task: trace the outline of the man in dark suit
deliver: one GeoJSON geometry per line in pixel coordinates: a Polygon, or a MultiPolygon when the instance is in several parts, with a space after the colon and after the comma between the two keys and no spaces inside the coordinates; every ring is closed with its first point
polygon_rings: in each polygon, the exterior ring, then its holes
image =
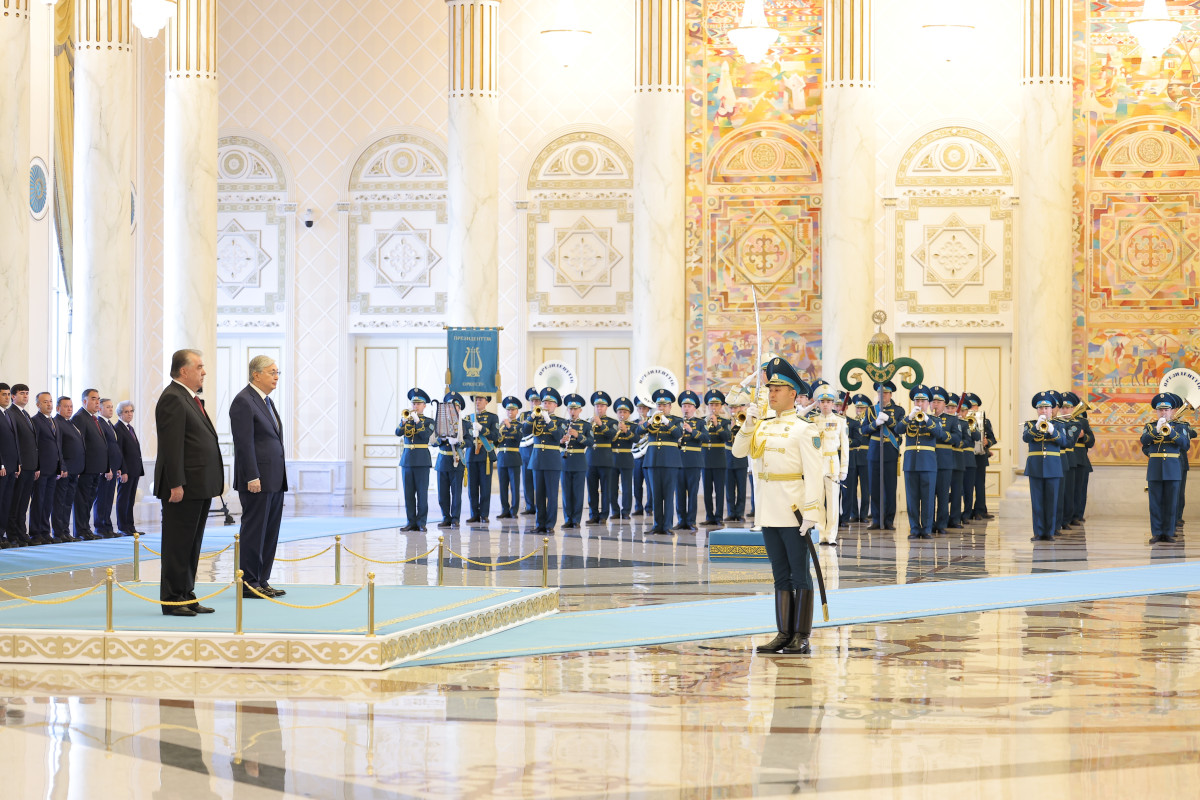
{"type": "Polygon", "coordinates": [[[235,459],[233,483],[238,492],[242,508],[240,566],[245,584],[242,596],[250,598],[283,596],[285,592],[270,586],[269,581],[277,546],[287,484],[282,421],[269,395],[277,386],[280,372],[274,361],[265,355],[253,357],[249,364],[249,383],[231,402],[229,412],[235,459]]]}
{"type": "Polygon", "coordinates": [[[29,530],[33,544],[50,544],[53,540],[51,520],[54,511],[56,487],[60,479],[66,479],[68,475],[63,464],[61,435],[58,430],[58,425],[53,416],[53,398],[49,392],[43,392],[36,396],[37,411],[32,420],[36,435],[37,456],[34,488],[29,519],[29,530]]]}
{"type": "Polygon", "coordinates": [[[139,480],[144,474],[140,442],[133,427],[133,420],[135,409],[131,401],[126,400],[119,403],[117,407],[118,420],[114,427],[121,454],[123,469],[122,476],[118,485],[116,499],[117,529],[122,534],[129,537],[138,532],[134,522],[133,512],[139,480]]]}
{"type": "Polygon", "coordinates": [[[100,398],[100,410],[97,418],[100,423],[99,427],[104,435],[108,453],[108,463],[111,477],[100,481],[92,511],[95,533],[104,538],[117,538],[121,535],[114,530],[112,522],[112,513],[117,487],[123,478],[123,462],[122,451],[115,432],[114,403],[110,398],[100,398]]]}
{"type": "Polygon", "coordinates": [[[85,466],[85,451],[83,439],[79,432],[71,422],[73,402],[68,396],[58,397],[57,414],[52,421],[59,440],[62,466],[64,473],[56,483],[52,519],[53,541],[58,542],[74,541],[71,532],[72,515],[79,478],[85,466]]]}
{"type": "Polygon", "coordinates": [[[21,470],[20,450],[17,435],[16,422],[12,415],[14,410],[11,404],[11,387],[5,383],[0,383],[0,549],[18,546],[16,542],[3,535],[7,526],[15,491],[21,470]]]}
{"type": "Polygon", "coordinates": [[[15,484],[13,502],[8,516],[7,539],[15,544],[25,546],[33,543],[26,522],[36,478],[37,451],[36,434],[30,417],[26,410],[29,398],[29,387],[24,384],[15,384],[12,388],[12,404],[9,408],[9,416],[13,420],[17,435],[19,453],[22,469],[15,484]]]}
{"type": "Polygon", "coordinates": [[[99,418],[100,396],[96,389],[86,389],[81,397],[82,407],[72,416],[71,421],[84,441],[84,468],[79,476],[74,503],[74,535],[75,539],[90,540],[102,538],[91,530],[92,509],[102,481],[112,479],[113,475],[109,463],[108,442],[101,427],[103,423],[99,418]]]}
{"type": "Polygon", "coordinates": [[[205,525],[213,498],[222,495],[224,488],[223,464],[216,431],[199,396],[206,373],[200,351],[185,349],[173,353],[170,372],[172,380],[160,395],[155,411],[158,447],[154,478],[154,494],[162,501],[162,562],[160,582],[160,600],[167,602],[193,601],[186,605],[163,605],[163,615],[194,616],[198,613],[212,613],[213,609],[199,605],[196,601],[194,586],[205,525]]]}

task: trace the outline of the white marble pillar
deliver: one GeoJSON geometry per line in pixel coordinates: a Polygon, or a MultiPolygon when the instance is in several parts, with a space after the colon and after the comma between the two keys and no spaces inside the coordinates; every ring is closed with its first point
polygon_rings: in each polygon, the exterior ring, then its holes
{"type": "Polygon", "coordinates": [[[1072,184],[1071,0],[1024,0],[1024,39],[1018,223],[1017,335],[1018,420],[1030,414],[1028,403],[1034,393],[1046,389],[1066,390],[1071,387],[1072,184]]]}
{"type": "Polygon", "coordinates": [[[823,122],[822,142],[823,174],[821,257],[823,377],[836,385],[841,366],[849,359],[865,357],[867,344],[873,332],[871,317],[874,306],[876,177],[873,39],[873,0],[830,0],[825,7],[825,49],[822,104],[823,122]]]}
{"type": "Polygon", "coordinates": [[[131,397],[133,368],[133,337],[134,255],[131,218],[131,192],[134,115],[134,60],[131,48],[130,0],[76,0],[76,15],[73,231],[72,268],[72,396],[87,388],[97,388],[103,396],[131,397]]]}
{"type": "Polygon", "coordinates": [[[217,131],[218,127],[217,0],[178,0],[178,12],[166,27],[167,64],[166,69],[164,127],[164,312],[163,329],[164,363],[168,365],[172,352],[185,348],[199,349],[205,354],[208,377],[205,388],[215,393],[216,379],[217,263],[217,131]]]}
{"type": "Polygon", "coordinates": [[[684,48],[685,10],[682,0],[636,0],[633,265],[633,374],[635,378],[650,366],[666,366],[682,379],[685,374],[685,334],[686,312],[685,273],[685,147],[684,48]]]}
{"type": "Polygon", "coordinates": [[[455,326],[496,326],[498,319],[498,165],[499,95],[497,77],[497,44],[500,0],[447,0],[449,19],[448,179],[447,324],[455,326]]]}
{"type": "Polygon", "coordinates": [[[30,45],[29,0],[0,0],[0,86],[0,244],[0,282],[5,288],[0,294],[0,317],[5,323],[4,345],[0,350],[0,375],[11,384],[16,381],[31,382],[29,372],[29,305],[30,135],[30,45]]]}

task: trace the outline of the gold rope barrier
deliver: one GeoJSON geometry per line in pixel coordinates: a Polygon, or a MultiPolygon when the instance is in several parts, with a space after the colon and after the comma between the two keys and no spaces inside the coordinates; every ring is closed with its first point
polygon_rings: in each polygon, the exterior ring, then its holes
{"type": "Polygon", "coordinates": [[[538,548],[525,555],[510,561],[502,562],[484,562],[476,561],[452,550],[448,551],[451,556],[457,556],[465,562],[479,566],[493,568],[507,566],[519,563],[542,553],[542,548],[538,548]]]}
{"type": "Polygon", "coordinates": [[[210,554],[203,554],[199,556],[200,559],[205,560],[214,559],[234,546],[234,543],[230,543],[230,544],[220,550],[210,554]]]}
{"type": "Polygon", "coordinates": [[[33,598],[16,594],[0,587],[0,592],[10,597],[37,605],[54,605],[67,603],[87,596],[96,591],[106,583],[102,580],[90,588],[75,596],[66,598],[62,598],[55,600],[37,600],[33,598]]]}
{"type": "Polygon", "coordinates": [[[161,606],[186,606],[199,603],[202,601],[208,600],[219,595],[233,586],[235,582],[230,582],[218,590],[206,596],[194,599],[179,601],[163,601],[143,596],[129,589],[121,583],[115,583],[116,587],[135,597],[147,602],[161,606]]]}
{"type": "Polygon", "coordinates": [[[357,587],[354,591],[343,597],[336,600],[321,604],[308,606],[292,604],[284,601],[280,601],[272,597],[261,593],[256,587],[244,583],[243,588],[248,589],[260,598],[268,600],[279,605],[295,609],[304,610],[316,610],[332,606],[340,603],[354,596],[365,588],[365,585],[357,587]]]}
{"type": "Polygon", "coordinates": [[[390,565],[403,564],[426,558],[438,549],[437,546],[422,554],[405,559],[393,561],[389,560],[379,560],[370,558],[361,554],[359,554],[347,547],[341,548],[348,554],[372,563],[386,565],[390,565]]]}
{"type": "Polygon", "coordinates": [[[313,559],[325,554],[335,547],[331,545],[316,553],[306,556],[298,558],[284,558],[276,557],[275,562],[299,562],[313,559]]]}
{"type": "MultiPolygon", "coordinates": [[[[205,560],[214,559],[236,545],[238,537],[235,535],[235,541],[218,551],[212,553],[199,555],[199,558],[205,560]]],[[[135,543],[135,580],[139,580],[136,575],[138,571],[138,562],[136,546],[140,545],[138,541],[140,537],[139,533],[134,535],[135,543]]],[[[139,546],[157,557],[162,558],[162,553],[151,548],[143,543],[139,546]]],[[[275,559],[278,560],[287,560],[285,559],[275,559]]]]}

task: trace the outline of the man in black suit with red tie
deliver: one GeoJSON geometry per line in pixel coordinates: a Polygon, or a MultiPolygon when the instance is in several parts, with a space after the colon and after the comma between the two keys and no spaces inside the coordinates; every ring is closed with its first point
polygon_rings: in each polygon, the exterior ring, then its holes
{"type": "Polygon", "coordinates": [[[110,398],[100,398],[98,419],[107,446],[109,473],[112,478],[100,480],[92,511],[95,533],[104,538],[117,538],[121,535],[115,532],[112,521],[112,512],[118,485],[123,477],[123,462],[122,451],[115,432],[114,403],[110,398]]]}
{"type": "Polygon", "coordinates": [[[170,371],[172,381],[164,389],[155,408],[158,448],[154,478],[154,494],[162,501],[162,562],[160,582],[160,600],[167,602],[192,601],[185,605],[163,605],[163,615],[194,616],[199,613],[212,613],[213,609],[197,604],[194,588],[204,530],[212,499],[221,495],[224,489],[223,464],[216,431],[199,396],[206,375],[202,355],[198,350],[184,349],[173,353],[170,371]]]}
{"type": "Polygon", "coordinates": [[[117,439],[121,449],[123,469],[121,480],[117,487],[116,508],[118,530],[126,537],[138,532],[134,522],[133,512],[139,480],[144,474],[140,442],[133,427],[133,420],[135,409],[131,401],[126,400],[119,403],[117,407],[118,420],[114,426],[117,439]]]}
{"type": "Polygon", "coordinates": [[[7,538],[15,544],[25,546],[33,544],[26,522],[37,474],[36,466],[38,459],[35,430],[26,408],[29,398],[29,387],[24,384],[14,384],[12,388],[12,404],[9,408],[9,415],[13,421],[17,435],[19,454],[22,466],[21,473],[16,482],[11,510],[8,516],[7,538]]]}
{"type": "Polygon", "coordinates": [[[93,532],[91,526],[91,513],[102,481],[112,479],[113,474],[110,468],[108,442],[101,427],[103,423],[99,418],[100,396],[96,389],[86,389],[81,397],[82,407],[71,417],[71,422],[80,434],[84,443],[84,468],[79,476],[74,503],[74,537],[78,540],[91,540],[103,538],[93,532]]]}
{"type": "Polygon", "coordinates": [[[29,530],[33,544],[50,544],[53,540],[51,521],[54,509],[56,486],[59,481],[68,477],[62,458],[62,440],[53,413],[53,398],[49,392],[42,392],[36,396],[37,412],[31,420],[36,434],[37,460],[36,476],[29,517],[29,530]]]}
{"type": "Polygon", "coordinates": [[[69,542],[74,540],[71,534],[72,515],[78,486],[79,477],[85,466],[85,450],[82,436],[71,421],[73,406],[72,398],[63,396],[58,398],[57,409],[58,413],[53,419],[61,450],[61,459],[63,471],[55,486],[52,520],[53,542],[69,542]]]}
{"type": "Polygon", "coordinates": [[[6,383],[0,383],[0,550],[20,545],[4,536],[21,469],[20,451],[17,435],[16,422],[12,415],[14,410],[11,404],[11,387],[6,383]]]}
{"type": "Polygon", "coordinates": [[[280,373],[274,361],[260,354],[251,360],[249,366],[249,383],[232,401],[229,408],[230,426],[235,450],[234,483],[242,506],[240,566],[246,586],[257,588],[258,594],[247,588],[242,591],[247,598],[282,596],[285,592],[270,586],[269,581],[277,546],[287,484],[282,423],[270,395],[277,385],[280,373]]]}

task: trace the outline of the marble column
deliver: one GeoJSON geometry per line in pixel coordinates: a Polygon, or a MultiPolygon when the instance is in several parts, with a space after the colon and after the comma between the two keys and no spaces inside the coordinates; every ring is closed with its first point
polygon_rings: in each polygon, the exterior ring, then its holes
{"type": "Polygon", "coordinates": [[[29,268],[30,172],[30,45],[29,0],[0,0],[0,75],[4,76],[0,83],[0,244],[0,282],[5,288],[0,294],[0,317],[5,323],[5,342],[0,351],[0,373],[10,383],[17,381],[31,382],[29,372],[29,268]]]}
{"type": "Polygon", "coordinates": [[[846,360],[865,357],[867,344],[873,332],[871,314],[874,309],[876,177],[873,39],[873,0],[842,0],[826,3],[822,111],[823,191],[821,221],[822,376],[833,384],[846,360]]]}
{"type": "Polygon", "coordinates": [[[1046,389],[1067,390],[1071,385],[1072,207],[1073,176],[1072,169],[1071,9],[1070,0],[1024,0],[1024,52],[1022,60],[1022,116],[1020,138],[1020,199],[1018,208],[1017,355],[1018,420],[1029,414],[1028,403],[1034,393],[1046,389]]]}
{"type": "Polygon", "coordinates": [[[131,396],[133,371],[132,300],[134,293],[134,254],[131,218],[131,190],[134,123],[134,60],[132,49],[129,0],[76,0],[74,83],[75,91],[72,285],[72,396],[87,388],[96,388],[105,396],[124,398],[131,396]]]}
{"type": "Polygon", "coordinates": [[[217,257],[217,131],[218,127],[217,0],[178,0],[178,11],[166,28],[166,64],[164,130],[164,310],[163,331],[164,363],[168,365],[172,352],[186,347],[203,351],[208,374],[205,387],[212,392],[216,385],[217,257]]]}
{"type": "Polygon", "coordinates": [[[447,0],[449,23],[448,182],[447,307],[446,323],[455,326],[496,326],[498,319],[498,167],[499,95],[497,77],[497,44],[500,0],[447,0]]]}
{"type": "Polygon", "coordinates": [[[633,275],[633,331],[632,354],[634,379],[650,366],[665,366],[683,380],[685,373],[685,333],[686,311],[685,274],[685,145],[684,50],[685,10],[682,0],[636,0],[635,69],[633,275]]]}

